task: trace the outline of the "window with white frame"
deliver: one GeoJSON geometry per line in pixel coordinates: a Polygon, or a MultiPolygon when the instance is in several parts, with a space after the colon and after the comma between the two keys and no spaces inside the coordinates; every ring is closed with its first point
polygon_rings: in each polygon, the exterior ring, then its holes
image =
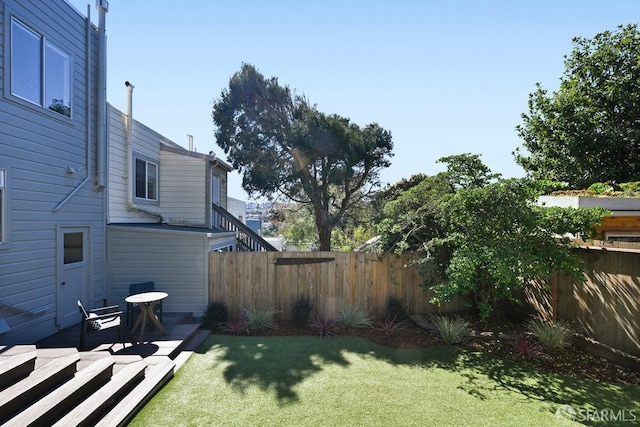
{"type": "Polygon", "coordinates": [[[136,158],[135,165],[135,198],[155,201],[158,200],[158,166],[154,163],[140,158],[136,158]]]}
{"type": "Polygon", "coordinates": [[[12,18],[11,25],[12,29],[11,50],[11,93],[15,96],[46,108],[67,117],[71,117],[71,96],[72,92],[71,67],[71,57],[40,34],[14,18],[12,18]]]}
{"type": "Polygon", "coordinates": [[[7,199],[5,182],[6,178],[6,172],[4,169],[0,169],[0,244],[5,243],[6,218],[5,211],[6,199],[7,199]]]}

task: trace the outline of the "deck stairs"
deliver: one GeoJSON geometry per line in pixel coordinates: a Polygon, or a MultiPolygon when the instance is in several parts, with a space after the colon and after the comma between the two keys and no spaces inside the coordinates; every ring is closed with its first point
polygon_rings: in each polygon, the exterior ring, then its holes
{"type": "Polygon", "coordinates": [[[80,352],[75,348],[38,348],[34,345],[0,346],[0,426],[125,426],[150,398],[173,377],[175,371],[208,335],[209,331],[199,330],[196,325],[187,338],[177,347],[167,354],[148,357],[136,355],[132,352],[121,355],[103,351],[80,352]]]}

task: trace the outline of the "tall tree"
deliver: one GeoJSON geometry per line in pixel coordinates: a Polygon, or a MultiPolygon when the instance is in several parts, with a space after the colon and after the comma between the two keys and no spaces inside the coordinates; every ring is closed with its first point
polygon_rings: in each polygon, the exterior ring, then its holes
{"type": "Polygon", "coordinates": [[[573,188],[585,188],[591,183],[609,181],[625,182],[640,180],[640,77],[640,35],[636,24],[618,27],[614,32],[606,31],[598,34],[592,39],[577,37],[573,39],[573,51],[565,59],[565,70],[558,90],[550,93],[538,83],[528,102],[529,112],[522,115],[523,122],[516,129],[523,142],[524,150],[517,149],[514,153],[516,160],[533,178],[566,181],[573,188]]]}
{"type": "Polygon", "coordinates": [[[241,71],[231,77],[228,88],[223,90],[219,99],[214,103],[212,117],[217,129],[215,134],[218,145],[224,150],[233,166],[243,174],[243,187],[248,193],[268,197],[280,195],[295,202],[309,205],[314,217],[320,250],[331,250],[331,233],[350,210],[379,187],[379,172],[389,166],[393,146],[391,134],[376,124],[371,124],[361,128],[346,118],[321,113],[302,96],[297,95],[286,86],[280,86],[276,78],[265,79],[252,65],[243,64],[241,71]]]}

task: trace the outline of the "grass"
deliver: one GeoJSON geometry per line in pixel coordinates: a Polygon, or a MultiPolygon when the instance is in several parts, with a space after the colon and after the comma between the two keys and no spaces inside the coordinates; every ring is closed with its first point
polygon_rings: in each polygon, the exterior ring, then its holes
{"type": "Polygon", "coordinates": [[[174,379],[159,392],[131,422],[130,426],[168,425],[175,426],[299,426],[420,426],[427,425],[450,426],[536,426],[581,425],[556,416],[556,410],[570,404],[578,410],[585,409],[639,411],[640,388],[571,379],[549,374],[479,353],[467,352],[451,346],[431,347],[420,349],[394,349],[377,345],[360,338],[345,336],[322,338],[314,336],[276,337],[239,337],[211,335],[176,374],[174,379]]]}

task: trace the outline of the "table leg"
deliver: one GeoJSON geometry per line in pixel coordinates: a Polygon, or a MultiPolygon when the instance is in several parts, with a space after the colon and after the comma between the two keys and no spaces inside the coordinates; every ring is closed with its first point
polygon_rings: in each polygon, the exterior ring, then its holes
{"type": "Polygon", "coordinates": [[[141,305],[141,312],[129,331],[129,332],[128,336],[132,336],[135,331],[141,326],[143,315],[142,313],[143,309],[141,305]]]}
{"type": "Polygon", "coordinates": [[[166,330],[160,322],[157,316],[155,315],[154,308],[158,301],[152,302],[154,303],[149,304],[149,310],[148,312],[149,318],[156,327],[165,335],[167,334],[166,330]]]}
{"type": "Polygon", "coordinates": [[[143,334],[146,326],[147,317],[150,315],[148,313],[149,305],[145,304],[141,304],[141,312],[142,322],[140,330],[140,335],[139,342],[142,342],[143,338],[143,334]]]}

